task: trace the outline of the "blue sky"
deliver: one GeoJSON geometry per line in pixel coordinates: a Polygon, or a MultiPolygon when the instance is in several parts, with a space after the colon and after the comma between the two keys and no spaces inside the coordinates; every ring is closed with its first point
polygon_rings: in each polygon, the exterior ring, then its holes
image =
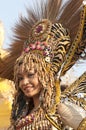
{"type": "MultiPolygon", "coordinates": [[[[9,46],[7,46],[11,40],[10,41],[10,37],[12,37],[12,28],[15,24],[17,19],[18,19],[18,16],[22,14],[23,15],[24,15],[26,11],[25,6],[27,6],[28,4],[29,7],[32,6],[32,1],[38,1],[36,0],[0,0],[0,20],[3,22],[5,31],[5,35],[4,46],[3,47],[5,48],[9,46]]],[[[68,0],[64,0],[64,2],[66,1],[68,0]]],[[[39,1],[41,0],[37,0],[39,1]]]]}
{"type": "Polygon", "coordinates": [[[0,21],[2,21],[4,26],[5,32],[5,33],[4,47],[7,47],[7,45],[10,41],[11,33],[12,35],[12,30],[11,30],[15,23],[18,18],[18,17],[21,13],[25,13],[25,7],[27,4],[28,2],[30,6],[31,4],[31,0],[2,0],[0,3],[0,21]]]}
{"type": "MultiPolygon", "coordinates": [[[[30,7],[32,3],[32,0],[1,0],[0,5],[0,21],[2,21],[4,25],[5,33],[4,48],[8,47],[8,43],[9,44],[11,40],[10,41],[10,37],[12,37],[12,29],[11,31],[12,27],[15,25],[17,18],[18,20],[19,15],[25,15],[26,9],[25,11],[25,6],[27,6],[27,3],[30,7]]],[[[84,72],[82,71],[86,71],[86,67],[84,66],[86,66],[86,62],[83,64],[79,64],[81,65],[77,67],[76,73],[79,73],[79,75],[82,73],[84,72]],[[79,72],[78,71],[79,69],[79,72]]],[[[63,0],[65,1],[67,0],[63,0]]]]}

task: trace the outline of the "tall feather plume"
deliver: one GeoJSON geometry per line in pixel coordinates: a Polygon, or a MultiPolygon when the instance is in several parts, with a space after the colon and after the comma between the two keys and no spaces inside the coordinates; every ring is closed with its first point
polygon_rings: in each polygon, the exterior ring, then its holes
{"type": "Polygon", "coordinates": [[[69,1],[67,2],[69,3],[65,3],[67,4],[63,6],[61,10],[62,13],[60,19],[59,17],[59,22],[65,25],[65,27],[69,29],[71,37],[71,41],[73,41],[77,32],[78,27],[80,22],[80,8],[82,4],[83,0],[71,0],[69,1]]]}
{"type": "Polygon", "coordinates": [[[62,0],[47,0],[46,2],[42,0],[40,0],[40,6],[39,4],[39,0],[37,3],[37,0],[35,5],[32,9],[28,9],[27,7],[27,17],[22,17],[21,15],[19,22],[18,22],[13,30],[14,32],[14,37],[10,46],[7,50],[9,51],[9,55],[8,55],[2,59],[3,63],[2,65],[0,62],[0,77],[5,78],[12,80],[13,80],[13,67],[15,63],[15,61],[21,54],[23,47],[24,42],[28,39],[29,33],[33,25],[38,21],[42,19],[48,19],[53,23],[57,22],[61,22],[64,26],[65,27],[69,29],[72,40],[73,42],[73,37],[74,37],[77,31],[78,25],[79,25],[80,11],[78,11],[80,7],[83,0],[69,0],[69,2],[62,7],[62,0]]]}

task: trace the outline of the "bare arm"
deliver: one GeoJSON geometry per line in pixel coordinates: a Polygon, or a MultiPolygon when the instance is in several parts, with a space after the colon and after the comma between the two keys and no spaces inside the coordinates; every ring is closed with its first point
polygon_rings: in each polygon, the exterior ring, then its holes
{"type": "Polygon", "coordinates": [[[72,103],[67,103],[69,102],[65,103],[60,103],[58,107],[58,113],[59,113],[61,117],[63,122],[67,125],[68,125],[76,130],[76,128],[77,130],[79,126],[82,121],[86,116],[86,111],[84,110],[80,107],[72,103]]]}

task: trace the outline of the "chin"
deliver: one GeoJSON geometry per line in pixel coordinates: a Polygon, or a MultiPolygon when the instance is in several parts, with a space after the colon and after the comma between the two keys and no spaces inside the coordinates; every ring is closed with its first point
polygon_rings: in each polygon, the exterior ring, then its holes
{"type": "Polygon", "coordinates": [[[28,97],[33,97],[39,94],[39,92],[31,92],[30,93],[26,93],[24,94],[28,97]]]}

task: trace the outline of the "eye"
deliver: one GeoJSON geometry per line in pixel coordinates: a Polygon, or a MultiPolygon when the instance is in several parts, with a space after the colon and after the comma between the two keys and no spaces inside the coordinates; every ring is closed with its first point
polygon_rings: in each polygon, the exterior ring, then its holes
{"type": "Polygon", "coordinates": [[[18,81],[24,80],[23,79],[23,77],[18,77],[18,81]]]}
{"type": "Polygon", "coordinates": [[[28,76],[28,78],[33,78],[35,74],[33,73],[29,73],[28,76]]]}

